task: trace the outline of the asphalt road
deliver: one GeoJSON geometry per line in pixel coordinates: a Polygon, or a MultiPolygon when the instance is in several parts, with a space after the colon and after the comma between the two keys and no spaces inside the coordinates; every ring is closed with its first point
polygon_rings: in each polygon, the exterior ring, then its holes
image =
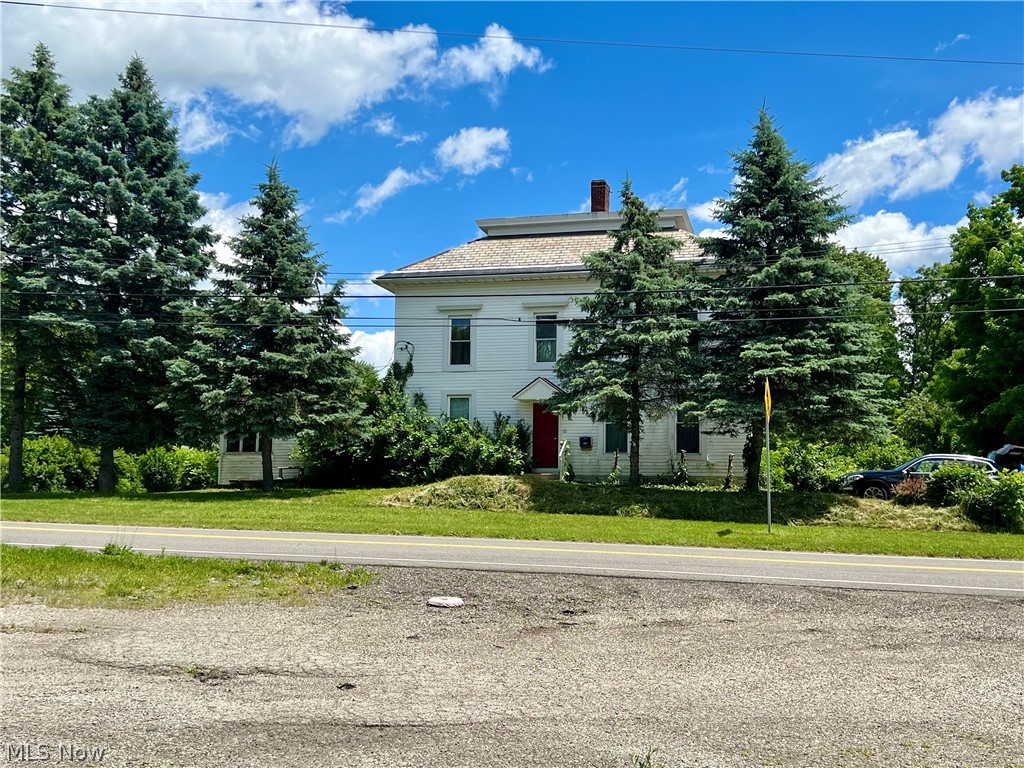
{"type": "Polygon", "coordinates": [[[304,561],[332,560],[354,565],[439,567],[513,572],[588,574],[648,578],[812,585],[850,588],[1024,597],[1024,560],[996,561],[701,548],[594,543],[345,534],[143,527],[12,522],[0,524],[0,541],[12,545],[46,547],[62,545],[97,551],[110,541],[142,552],[235,558],[304,561]]]}

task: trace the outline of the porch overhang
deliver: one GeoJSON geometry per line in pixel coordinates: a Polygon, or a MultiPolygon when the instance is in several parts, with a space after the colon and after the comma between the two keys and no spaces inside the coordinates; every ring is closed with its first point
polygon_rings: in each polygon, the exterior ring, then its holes
{"type": "Polygon", "coordinates": [[[542,402],[547,401],[553,394],[565,392],[564,390],[552,381],[544,377],[537,377],[523,388],[513,395],[513,399],[522,402],[542,402]]]}

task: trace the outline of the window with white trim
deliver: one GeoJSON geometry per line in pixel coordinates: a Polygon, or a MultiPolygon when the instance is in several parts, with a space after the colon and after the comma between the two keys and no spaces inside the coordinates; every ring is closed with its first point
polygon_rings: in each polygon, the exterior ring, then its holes
{"type": "Polygon", "coordinates": [[[226,446],[225,451],[228,453],[254,453],[259,451],[259,441],[257,433],[242,434],[235,432],[226,434],[226,446]]]}
{"type": "Polygon", "coordinates": [[[554,363],[557,356],[557,335],[556,314],[537,314],[535,318],[535,357],[534,362],[539,364],[554,363]]]}
{"type": "Polygon", "coordinates": [[[448,414],[450,419],[462,419],[469,420],[470,416],[470,396],[466,395],[460,395],[456,396],[449,396],[448,401],[448,414]]]}
{"type": "Polygon", "coordinates": [[[449,358],[449,365],[471,365],[471,319],[452,317],[450,321],[449,358]]]}
{"type": "Polygon", "coordinates": [[[616,424],[610,422],[605,424],[605,453],[628,453],[628,431],[620,427],[616,424]]]}
{"type": "Polygon", "coordinates": [[[683,451],[687,453],[700,454],[700,435],[699,422],[696,418],[689,416],[682,411],[677,411],[676,434],[676,449],[677,453],[683,451]]]}

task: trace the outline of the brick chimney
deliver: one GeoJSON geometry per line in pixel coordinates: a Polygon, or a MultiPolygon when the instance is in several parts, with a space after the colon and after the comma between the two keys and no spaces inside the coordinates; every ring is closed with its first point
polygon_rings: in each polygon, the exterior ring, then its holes
{"type": "Polygon", "coordinates": [[[604,180],[592,180],[591,185],[591,212],[609,212],[611,192],[609,184],[604,180]]]}

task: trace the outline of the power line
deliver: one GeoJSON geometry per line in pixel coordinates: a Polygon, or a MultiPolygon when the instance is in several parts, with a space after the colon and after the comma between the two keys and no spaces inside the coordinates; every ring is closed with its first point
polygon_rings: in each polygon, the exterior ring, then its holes
{"type": "Polygon", "coordinates": [[[1023,61],[959,59],[813,51],[697,46],[665,43],[594,40],[532,36],[453,32],[422,29],[375,27],[371,29],[363,25],[225,16],[107,8],[14,0],[0,0],[5,5],[49,8],[130,15],[244,23],[311,28],[319,28],[400,34],[409,34],[479,40],[494,39],[546,44],[653,50],[803,57],[953,64],[1011,66],[1024,66],[1023,61]]]}
{"type": "MultiPolygon", "coordinates": [[[[825,283],[804,283],[726,286],[689,287],[665,289],[646,289],[627,291],[630,295],[673,294],[686,294],[692,296],[701,296],[711,293],[769,290],[807,290],[842,287],[896,286],[904,282],[921,283],[997,282],[1004,280],[1024,280],[1023,274],[921,278],[907,278],[867,281],[852,281],[825,283]]],[[[520,298],[538,299],[553,298],[592,297],[599,295],[592,290],[548,292],[457,293],[418,294],[402,298],[431,299],[465,299],[520,298]]],[[[48,296],[60,298],[113,296],[124,298],[186,298],[176,294],[162,293],[129,293],[113,292],[108,294],[101,290],[91,291],[23,291],[14,290],[5,292],[9,295],[30,296],[48,296]]],[[[341,299],[396,299],[394,295],[368,294],[347,294],[337,297],[341,299]]],[[[289,300],[316,299],[316,296],[271,294],[270,298],[289,300]]],[[[267,298],[256,294],[219,294],[217,298],[267,298]]]]}

